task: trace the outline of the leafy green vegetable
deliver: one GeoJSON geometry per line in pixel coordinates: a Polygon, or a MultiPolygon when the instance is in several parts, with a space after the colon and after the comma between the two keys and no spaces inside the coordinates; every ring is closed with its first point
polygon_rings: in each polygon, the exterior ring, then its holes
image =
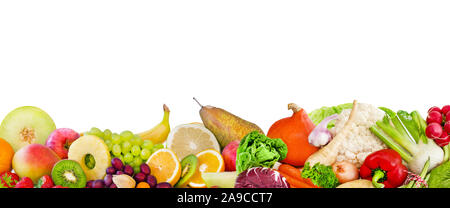
{"type": "Polygon", "coordinates": [[[396,113],[408,131],[415,141],[417,144],[420,141],[427,143],[427,138],[425,134],[425,130],[427,125],[426,122],[417,111],[414,111],[410,113],[401,110],[396,113]]]}
{"type": "Polygon", "coordinates": [[[435,168],[431,171],[429,181],[428,179],[428,184],[430,188],[450,188],[450,161],[448,162],[446,162],[435,168]]]}
{"type": "MultiPolygon", "coordinates": [[[[309,117],[313,122],[316,126],[317,125],[324,119],[330,116],[335,114],[339,114],[345,109],[350,109],[354,106],[353,105],[352,103],[345,103],[347,104],[336,105],[338,106],[327,107],[323,107],[319,109],[317,109],[309,113],[309,117]]],[[[328,129],[331,129],[333,126],[334,128],[334,121],[331,121],[328,125],[328,129]]]]}
{"type": "Polygon", "coordinates": [[[245,136],[241,141],[237,150],[236,167],[237,172],[239,173],[248,169],[252,167],[265,167],[272,168],[274,164],[278,161],[282,160],[286,157],[288,149],[286,144],[280,139],[272,139],[256,131],[253,131],[245,136]]]}
{"type": "Polygon", "coordinates": [[[316,163],[314,166],[310,167],[309,162],[305,164],[303,169],[301,175],[304,178],[309,178],[316,185],[323,188],[334,188],[338,186],[339,185],[339,181],[334,172],[333,171],[331,166],[326,166],[319,163],[316,163]]]}

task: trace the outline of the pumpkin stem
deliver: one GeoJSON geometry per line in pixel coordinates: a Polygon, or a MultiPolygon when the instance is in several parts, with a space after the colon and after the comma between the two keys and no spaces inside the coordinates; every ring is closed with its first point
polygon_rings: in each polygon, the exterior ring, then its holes
{"type": "Polygon", "coordinates": [[[288,110],[291,110],[295,113],[301,110],[302,108],[297,105],[298,104],[293,103],[289,103],[288,106],[288,110]]]}

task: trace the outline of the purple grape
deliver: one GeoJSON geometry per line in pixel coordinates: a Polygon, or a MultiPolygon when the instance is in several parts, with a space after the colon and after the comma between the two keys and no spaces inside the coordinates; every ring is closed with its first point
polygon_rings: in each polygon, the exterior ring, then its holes
{"type": "Polygon", "coordinates": [[[145,163],[142,163],[140,166],[140,172],[146,175],[150,175],[151,171],[149,166],[145,163]]]}
{"type": "Polygon", "coordinates": [[[113,183],[113,184],[110,185],[109,188],[117,188],[117,185],[113,183]]]}
{"type": "Polygon", "coordinates": [[[156,186],[156,188],[172,188],[172,185],[170,183],[166,182],[161,182],[163,183],[158,183],[156,186]]]}
{"type": "Polygon", "coordinates": [[[134,176],[134,180],[135,179],[137,183],[145,181],[146,177],[146,175],[142,173],[138,173],[134,176]]]}
{"type": "Polygon", "coordinates": [[[98,179],[100,180],[95,180],[92,185],[92,188],[105,188],[105,184],[104,180],[98,179]]]}
{"type": "Polygon", "coordinates": [[[150,186],[151,188],[155,188],[157,184],[157,180],[155,176],[151,175],[148,175],[146,179],[146,181],[150,186]]]}
{"type": "Polygon", "coordinates": [[[121,175],[125,173],[122,171],[118,171],[117,170],[116,175],[121,175]]]}
{"type": "Polygon", "coordinates": [[[121,171],[122,171],[124,166],[122,161],[118,158],[114,158],[111,160],[112,168],[113,166],[116,170],[121,171]]]}
{"type": "Polygon", "coordinates": [[[92,188],[92,185],[94,181],[92,180],[88,181],[86,184],[86,188],[92,188]]]}
{"type": "Polygon", "coordinates": [[[112,174],[116,173],[116,169],[113,167],[109,167],[106,169],[106,173],[108,174],[112,174]]]}
{"type": "Polygon", "coordinates": [[[109,187],[113,182],[112,179],[112,175],[111,174],[107,174],[104,178],[104,180],[105,186],[109,187]]]}
{"type": "Polygon", "coordinates": [[[128,175],[131,176],[133,176],[134,172],[133,167],[130,165],[125,165],[124,170],[123,172],[128,175]]]}

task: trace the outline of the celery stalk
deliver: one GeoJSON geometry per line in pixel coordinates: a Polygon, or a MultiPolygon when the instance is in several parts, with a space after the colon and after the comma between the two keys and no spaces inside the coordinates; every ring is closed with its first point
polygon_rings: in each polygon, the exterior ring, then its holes
{"type": "MultiPolygon", "coordinates": [[[[384,111],[389,119],[386,119],[391,121],[394,126],[396,131],[403,137],[411,142],[417,143],[413,137],[414,136],[410,136],[410,132],[409,134],[408,131],[405,125],[405,123],[403,123],[397,113],[387,108],[383,107],[379,108],[384,111]]],[[[402,111],[398,111],[401,113],[402,113],[402,111]]],[[[405,113],[407,113],[406,111],[405,113]]]]}
{"type": "Polygon", "coordinates": [[[445,162],[449,160],[449,156],[450,152],[449,154],[450,149],[450,145],[447,145],[443,147],[444,153],[444,157],[443,162],[445,162]]]}
{"type": "MultiPolygon", "coordinates": [[[[428,184],[429,179],[431,175],[432,174],[428,174],[424,177],[426,178],[424,179],[427,184],[428,184]]],[[[422,188],[426,188],[425,185],[422,185],[422,188]]]]}
{"type": "MultiPolygon", "coordinates": [[[[426,176],[429,168],[430,166],[430,160],[429,157],[423,168],[420,174],[419,175],[420,178],[425,179],[426,176]]],[[[415,185],[416,181],[412,181],[405,187],[408,188],[413,188],[418,186],[415,185]]]]}
{"type": "Polygon", "coordinates": [[[370,128],[371,132],[375,135],[381,140],[390,148],[394,150],[399,153],[402,158],[407,162],[409,162],[412,160],[412,156],[404,149],[394,141],[381,130],[375,125],[371,127],[370,128]]]}
{"type": "Polygon", "coordinates": [[[417,111],[413,111],[411,114],[412,117],[415,123],[417,124],[419,133],[419,140],[423,140],[421,141],[425,144],[429,143],[428,142],[428,138],[425,133],[425,132],[427,125],[426,121],[422,117],[417,111]]]}
{"type": "Polygon", "coordinates": [[[416,148],[416,144],[411,142],[410,140],[403,135],[395,128],[391,125],[389,123],[383,122],[378,121],[377,123],[376,121],[377,126],[382,130],[396,142],[410,153],[415,153],[417,152],[416,148]]]}

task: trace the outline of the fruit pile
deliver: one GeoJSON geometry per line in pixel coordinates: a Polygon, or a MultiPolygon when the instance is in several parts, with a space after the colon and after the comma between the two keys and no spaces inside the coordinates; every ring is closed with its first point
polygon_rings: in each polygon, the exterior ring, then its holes
{"type": "Polygon", "coordinates": [[[155,144],[150,140],[143,140],[138,134],[134,134],[130,131],[124,131],[119,134],[110,132],[112,131],[108,129],[102,131],[97,128],[93,127],[90,131],[86,132],[85,135],[93,135],[98,137],[103,140],[110,151],[110,154],[118,158],[126,164],[131,166],[135,172],[138,172],[141,164],[145,161],[147,161],[151,154],[159,149],[164,148],[163,144],[155,144]]]}
{"type": "Polygon", "coordinates": [[[151,170],[147,163],[151,155],[164,147],[163,143],[170,132],[168,107],[164,105],[164,117],[162,122],[151,129],[139,134],[134,134],[130,131],[124,131],[118,135],[107,129],[103,131],[95,127],[88,131],[81,134],[69,128],[57,128],[50,116],[40,108],[28,106],[17,108],[7,115],[0,126],[0,188],[62,188],[116,188],[136,188],[164,188],[173,186],[161,178],[158,184],[156,177],[150,174],[151,170]]]}
{"type": "MultiPolygon", "coordinates": [[[[235,169],[236,152],[240,139],[253,129],[262,132],[259,127],[219,108],[208,106],[202,106],[200,113],[203,123],[194,123],[178,125],[171,132],[169,122],[169,108],[163,105],[164,116],[162,121],[150,130],[137,134],[127,130],[120,133],[115,133],[108,129],[102,130],[93,126],[89,131],[81,133],[69,128],[57,128],[54,122],[46,112],[36,107],[29,106],[17,108],[7,115],[0,126],[0,145],[0,159],[1,187],[8,188],[148,188],[161,188],[184,187],[201,188],[215,186],[224,178],[235,178],[236,174],[235,169]],[[226,121],[230,120],[237,121],[238,126],[226,121]],[[228,170],[229,176],[220,174],[228,170]],[[225,133],[224,128],[232,129],[225,133]]],[[[233,186],[224,182],[226,186],[233,186]]]]}
{"type": "Polygon", "coordinates": [[[145,163],[140,164],[138,171],[135,171],[131,165],[127,164],[125,165],[121,159],[117,158],[113,158],[111,161],[111,166],[106,169],[106,175],[103,180],[101,179],[88,181],[86,184],[86,188],[172,188],[171,184],[165,182],[157,183],[155,176],[151,175],[151,171],[149,166],[145,163]]]}

